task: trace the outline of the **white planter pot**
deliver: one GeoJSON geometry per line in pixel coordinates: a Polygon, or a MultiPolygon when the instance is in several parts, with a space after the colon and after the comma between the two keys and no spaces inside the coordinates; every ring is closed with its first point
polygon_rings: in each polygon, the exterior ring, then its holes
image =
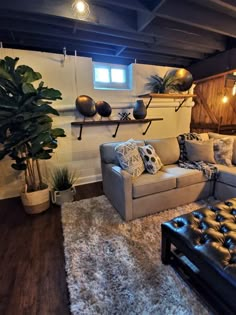
{"type": "Polygon", "coordinates": [[[76,191],[74,187],[72,187],[66,190],[60,191],[51,191],[51,198],[53,203],[59,205],[60,207],[63,203],[67,202],[70,202],[74,201],[74,198],[76,191]]]}
{"type": "Polygon", "coordinates": [[[25,211],[30,214],[35,214],[40,213],[48,209],[50,205],[50,201],[49,190],[50,189],[46,188],[45,189],[32,192],[22,192],[21,194],[21,198],[25,211]]]}

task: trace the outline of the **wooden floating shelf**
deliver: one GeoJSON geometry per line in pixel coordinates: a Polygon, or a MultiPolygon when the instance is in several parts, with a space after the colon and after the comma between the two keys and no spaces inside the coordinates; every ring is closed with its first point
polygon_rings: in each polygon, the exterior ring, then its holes
{"type": "Polygon", "coordinates": [[[175,112],[177,112],[182,106],[186,100],[186,99],[194,97],[196,97],[196,95],[194,94],[177,94],[173,93],[168,94],[156,93],[150,93],[146,94],[138,95],[139,98],[149,98],[149,100],[146,106],[146,108],[148,108],[153,98],[166,99],[182,99],[182,102],[180,102],[178,107],[175,108],[175,112]]]}
{"type": "Polygon", "coordinates": [[[147,93],[149,94],[138,95],[138,97],[147,98],[151,98],[149,97],[156,98],[160,98],[175,99],[179,99],[195,97],[197,96],[194,94],[170,94],[154,93],[147,93]]]}
{"type": "Polygon", "coordinates": [[[164,119],[162,118],[150,118],[148,119],[141,119],[133,120],[135,119],[127,120],[105,120],[93,121],[89,121],[83,120],[85,121],[79,121],[71,122],[71,126],[79,126],[80,128],[80,133],[78,139],[79,140],[83,139],[82,138],[82,134],[83,126],[90,126],[107,125],[111,125],[115,124],[117,125],[116,128],[115,133],[111,136],[115,138],[117,134],[120,124],[131,124],[148,123],[148,125],[146,129],[143,133],[143,135],[145,135],[149,128],[153,120],[154,121],[161,121],[164,119]]]}

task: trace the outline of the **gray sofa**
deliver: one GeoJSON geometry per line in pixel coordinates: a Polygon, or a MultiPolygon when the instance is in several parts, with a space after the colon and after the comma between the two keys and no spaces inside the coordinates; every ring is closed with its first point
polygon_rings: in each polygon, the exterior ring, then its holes
{"type": "MultiPolygon", "coordinates": [[[[122,217],[126,221],[152,214],[157,212],[211,196],[215,196],[215,198],[223,200],[229,198],[236,197],[236,167],[229,167],[222,165],[217,165],[220,171],[220,175],[216,183],[207,179],[200,171],[188,169],[180,168],[177,163],[180,153],[177,137],[160,139],[153,140],[137,141],[137,145],[151,144],[159,156],[164,166],[154,175],[144,172],[141,176],[134,178],[127,172],[121,169],[115,153],[115,147],[119,142],[113,142],[102,144],[100,148],[101,164],[103,180],[103,189],[105,194],[122,217]]],[[[203,134],[203,138],[212,138],[223,137],[223,135],[211,133],[207,134],[203,134]]],[[[236,139],[234,148],[236,160],[236,139]]]]}

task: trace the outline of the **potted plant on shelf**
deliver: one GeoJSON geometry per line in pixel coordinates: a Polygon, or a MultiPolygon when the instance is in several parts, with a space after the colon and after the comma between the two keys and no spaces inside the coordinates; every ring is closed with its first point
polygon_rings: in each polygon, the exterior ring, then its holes
{"type": "Polygon", "coordinates": [[[59,128],[52,128],[52,120],[51,115],[59,115],[57,111],[50,106],[51,102],[56,100],[61,99],[61,92],[57,90],[44,86],[43,80],[36,86],[35,81],[40,80],[42,77],[40,73],[25,65],[15,66],[20,58],[14,58],[6,57],[0,60],[0,142],[2,145],[0,148],[0,160],[8,156],[15,162],[11,165],[15,170],[24,171],[25,179],[25,185],[21,193],[21,198],[26,212],[31,213],[38,213],[46,210],[49,206],[49,191],[48,186],[43,180],[39,160],[43,160],[50,159],[53,152],[57,147],[57,137],[64,137],[65,133],[63,129],[59,128]]]}
{"type": "Polygon", "coordinates": [[[55,168],[51,175],[52,189],[51,195],[52,197],[52,202],[58,205],[62,205],[65,202],[70,202],[74,200],[74,197],[76,192],[74,186],[73,186],[76,180],[75,172],[70,171],[67,167],[64,167],[60,168],[55,168]]]}
{"type": "Polygon", "coordinates": [[[190,72],[185,69],[182,68],[178,69],[174,69],[167,71],[163,78],[158,75],[152,75],[148,78],[149,82],[145,84],[147,88],[151,89],[151,93],[171,93],[175,92],[179,93],[180,92],[187,91],[191,87],[193,82],[193,78],[190,72]]]}

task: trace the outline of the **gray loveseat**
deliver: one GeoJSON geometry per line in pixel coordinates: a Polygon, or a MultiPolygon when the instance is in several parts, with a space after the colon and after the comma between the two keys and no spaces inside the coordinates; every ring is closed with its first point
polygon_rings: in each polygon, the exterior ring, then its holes
{"type": "MultiPolygon", "coordinates": [[[[177,163],[180,153],[177,137],[160,139],[153,140],[137,141],[138,145],[150,144],[154,147],[164,166],[154,175],[145,172],[141,176],[134,178],[127,172],[121,169],[115,153],[115,146],[122,142],[113,142],[102,144],[100,148],[101,163],[103,182],[103,189],[105,194],[124,220],[128,221],[140,217],[152,214],[160,211],[212,196],[222,200],[236,196],[236,167],[229,167],[222,165],[217,165],[220,171],[220,175],[216,183],[207,179],[200,171],[196,170],[180,168],[177,163]]],[[[204,134],[204,138],[208,137],[212,138],[223,137],[222,135],[211,133],[204,134]]],[[[236,159],[236,139],[234,145],[234,150],[233,163],[236,159]]]]}

